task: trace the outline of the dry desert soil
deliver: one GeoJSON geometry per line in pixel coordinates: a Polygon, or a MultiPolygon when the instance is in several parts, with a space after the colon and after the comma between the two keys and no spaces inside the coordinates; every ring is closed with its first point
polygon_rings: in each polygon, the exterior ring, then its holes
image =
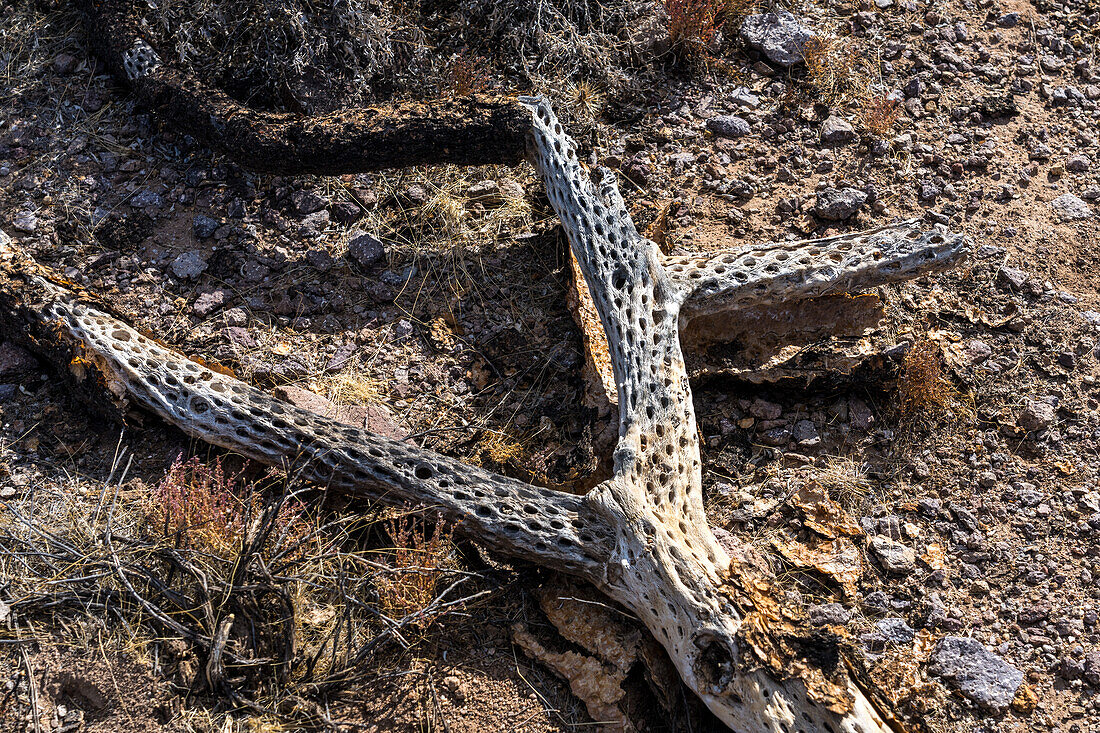
{"type": "MultiPolygon", "coordinates": [[[[703,346],[688,356],[702,445],[704,493],[711,524],[753,544],[767,559],[787,599],[823,628],[843,627],[915,731],[1100,731],[1100,69],[1100,6],[1090,0],[819,0],[775,6],[730,1],[712,38],[672,44],[666,4],[631,0],[606,3],[336,3],[331,11],[307,2],[210,1],[145,9],[150,36],[191,68],[253,105],[299,112],[474,90],[548,95],[588,161],[614,168],[633,218],[673,255],[850,232],[911,218],[969,235],[974,251],[954,270],[875,290],[886,316],[864,332],[759,348],[739,343],[703,346]],[[748,15],[785,9],[824,42],[809,63],[780,64],[736,30],[748,15]],[[800,491],[820,486],[855,527],[840,551],[807,523],[800,491]],[[322,19],[345,24],[359,50],[346,54],[322,19]],[[301,63],[319,37],[332,43],[301,63]]],[[[52,368],[3,334],[0,373],[0,728],[16,731],[436,731],[721,730],[644,640],[639,624],[585,589],[529,565],[503,563],[411,507],[401,514],[337,500],[199,443],[148,414],[113,423],[69,392],[52,368]],[[230,587],[245,520],[287,487],[300,490],[275,523],[305,541],[257,551],[272,572],[230,587]],[[204,648],[179,630],[216,631],[210,609],[232,597],[234,615],[230,672],[212,681],[204,648]],[[211,500],[204,527],[173,532],[172,500],[192,501],[211,500]],[[600,629],[630,654],[621,671],[570,625],[600,629]],[[593,703],[592,678],[618,692],[593,703]],[[441,592],[455,604],[417,613],[441,592]]],[[[609,413],[586,399],[585,348],[567,302],[571,268],[562,231],[531,166],[432,167],[338,176],[267,176],[215,153],[136,100],[89,52],[81,15],[64,3],[25,0],[0,4],[0,228],[24,253],[105,299],[136,328],[294,403],[530,482],[582,491],[607,458],[609,413]]]]}

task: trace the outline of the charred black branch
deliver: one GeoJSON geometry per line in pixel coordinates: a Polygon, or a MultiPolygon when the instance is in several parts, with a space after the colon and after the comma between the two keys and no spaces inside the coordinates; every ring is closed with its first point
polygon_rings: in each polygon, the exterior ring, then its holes
{"type": "Polygon", "coordinates": [[[166,124],[207,144],[246,168],[269,173],[333,175],[426,164],[474,165],[518,162],[523,158],[530,116],[517,100],[476,96],[432,101],[405,102],[383,107],[366,107],[310,116],[254,110],[166,62],[142,31],[134,2],[127,0],[78,0],[85,17],[88,43],[116,78],[131,89],[166,124]]]}

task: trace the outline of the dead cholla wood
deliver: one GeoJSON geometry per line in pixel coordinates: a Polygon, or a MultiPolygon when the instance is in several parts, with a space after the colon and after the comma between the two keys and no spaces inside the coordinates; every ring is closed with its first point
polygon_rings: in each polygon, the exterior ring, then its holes
{"type": "MultiPolygon", "coordinates": [[[[672,280],[688,291],[680,316],[680,342],[694,353],[694,377],[707,362],[699,360],[698,349],[712,343],[738,342],[738,361],[751,365],[751,371],[738,371],[738,376],[749,381],[766,381],[769,376],[777,379],[795,375],[771,362],[784,363],[784,351],[797,352],[800,347],[830,335],[855,338],[878,323],[885,314],[882,302],[872,295],[851,297],[848,293],[904,280],[950,265],[960,253],[961,239],[922,229],[920,220],[914,219],[871,230],[819,239],[745,246],[741,251],[698,256],[665,256],[662,261],[672,280]]],[[[598,323],[583,274],[573,265],[569,306],[582,332],[586,356],[586,403],[604,412],[617,405],[606,339],[598,323]]],[[[854,367],[860,360],[853,354],[833,354],[830,368],[837,372],[854,367]]]]}
{"type": "MultiPolygon", "coordinates": [[[[580,165],[575,150],[544,99],[527,98],[534,111],[534,158],[551,202],[561,220],[603,326],[617,389],[620,439],[614,454],[614,476],[585,495],[614,532],[613,553],[598,587],[635,613],[665,648],[685,683],[731,728],[738,731],[890,731],[890,723],[845,670],[837,641],[825,642],[833,662],[827,670],[805,658],[813,643],[788,620],[773,598],[753,596],[708,525],[702,503],[700,450],[691,394],[679,338],[681,311],[687,301],[723,297],[752,279],[764,302],[819,293],[832,280],[846,281],[849,275],[834,264],[799,265],[813,274],[810,288],[793,271],[774,281],[769,261],[762,272],[743,256],[733,263],[685,262],[674,275],[655,244],[641,237],[630,219],[611,172],[603,169],[596,183],[580,165]]],[[[958,255],[963,238],[938,235],[940,241],[958,255]]],[[[853,284],[866,277],[871,267],[850,274],[853,284]]]]}
{"type": "Polygon", "coordinates": [[[176,353],[125,324],[97,299],[53,277],[51,273],[9,248],[0,252],[0,330],[41,354],[81,388],[78,395],[109,414],[124,415],[132,407],[152,412],[190,435],[270,465],[294,467],[303,479],[355,496],[392,504],[419,503],[439,507],[447,519],[460,524],[463,532],[492,549],[514,557],[542,557],[546,566],[585,577],[600,577],[610,552],[610,531],[580,497],[536,487],[303,410],[176,353]]]}
{"type": "Polygon", "coordinates": [[[687,322],[709,313],[737,311],[745,308],[784,304],[791,301],[859,290],[911,279],[927,272],[943,269],[956,261],[965,248],[963,238],[937,230],[922,230],[919,219],[866,231],[820,239],[746,247],[738,252],[721,252],[713,255],[668,257],[664,263],[670,278],[684,294],[682,318],[687,322]]]}
{"type": "Polygon", "coordinates": [[[526,98],[533,126],[532,155],[584,276],[606,336],[619,405],[619,443],[614,453],[614,475],[583,497],[527,485],[428,451],[316,416],[186,358],[129,327],[94,298],[58,280],[10,247],[0,257],[0,324],[93,392],[98,390],[117,413],[132,405],[155,413],[191,435],[269,464],[292,464],[306,477],[333,490],[374,501],[418,502],[438,507],[467,535],[495,551],[567,572],[590,582],[638,616],[667,651],[684,682],[725,722],[738,732],[827,733],[896,730],[885,705],[873,702],[855,655],[838,635],[806,630],[796,609],[784,608],[777,591],[740,552],[731,553],[715,539],[703,512],[698,434],[679,336],[685,313],[742,308],[756,297],[765,304],[820,295],[842,287],[858,288],[943,267],[964,251],[963,237],[920,233],[911,225],[875,233],[870,241],[896,243],[901,254],[880,257],[889,247],[852,248],[889,267],[883,271],[861,257],[832,257],[833,248],[808,243],[792,265],[742,252],[666,265],[656,246],[637,233],[608,170],[594,183],[544,100],[526,98]]]}
{"type": "Polygon", "coordinates": [[[150,44],[141,29],[135,0],[79,0],[78,4],[85,17],[88,43],[120,82],[131,87],[139,99],[153,109],[164,123],[192,136],[252,170],[284,174],[340,174],[416,165],[449,163],[467,165],[519,162],[523,157],[530,116],[515,99],[479,97],[402,103],[378,108],[362,108],[312,116],[256,111],[190,76],[163,59],[150,44]]]}

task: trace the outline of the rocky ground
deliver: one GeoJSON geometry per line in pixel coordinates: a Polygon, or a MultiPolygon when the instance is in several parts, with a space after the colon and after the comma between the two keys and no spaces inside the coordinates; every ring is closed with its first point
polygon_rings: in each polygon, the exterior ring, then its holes
{"type": "MultiPolygon", "coordinates": [[[[1100,145],[1100,63],[1095,58],[1100,9],[1085,0],[865,1],[792,6],[797,16],[750,22],[692,63],[673,61],[657,10],[626,39],[634,51],[659,59],[633,75],[630,89],[569,87],[556,97],[589,158],[620,171],[625,196],[641,226],[655,223],[674,254],[853,231],[915,216],[970,235],[977,254],[958,270],[882,291],[888,318],[854,339],[814,342],[773,364],[786,380],[735,368],[737,345],[697,353],[695,400],[704,442],[704,481],[712,522],[769,552],[782,581],[822,624],[846,625],[884,681],[897,677],[901,707],[936,731],[1100,730],[1100,387],[1100,145]],[[822,535],[808,527],[797,489],[821,485],[859,525],[852,549],[822,573],[822,535]],[[755,32],[753,23],[833,40],[857,51],[846,65],[827,59],[820,74],[755,32]],[[916,351],[932,354],[935,399],[912,401],[916,351]]],[[[287,398],[526,480],[577,488],[600,462],[593,443],[608,418],[583,405],[583,345],[565,301],[569,272],[563,237],[529,167],[431,168],[335,178],[259,176],[218,157],[137,107],[85,52],[78,15],[64,9],[17,2],[0,31],[0,227],[42,262],[108,299],[137,326],[287,398]]],[[[374,730],[562,730],[595,725],[567,686],[513,645],[508,629],[517,619],[549,629],[527,590],[540,582],[530,569],[491,568],[490,597],[471,615],[450,617],[343,702],[342,713],[374,730]]],[[[134,451],[130,476],[154,486],[177,455],[208,452],[150,418],[121,432],[76,404],[26,351],[0,344],[0,506],[25,510],[43,496],[72,495],[71,512],[93,510],[121,442],[134,451]]],[[[193,707],[214,704],[173,694],[158,660],[119,640],[117,629],[75,631],[72,620],[45,626],[31,656],[10,655],[4,674],[34,667],[52,730],[202,729],[193,707]]],[[[218,713],[218,729],[244,729],[249,713],[218,713]]],[[[28,730],[32,724],[8,696],[0,708],[28,730]]],[[[632,720],[639,729],[665,729],[659,715],[632,720]]]]}

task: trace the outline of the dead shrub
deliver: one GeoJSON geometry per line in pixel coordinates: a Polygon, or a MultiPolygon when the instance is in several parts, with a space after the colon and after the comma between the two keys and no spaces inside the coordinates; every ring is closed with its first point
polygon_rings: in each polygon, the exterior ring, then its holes
{"type": "Polygon", "coordinates": [[[722,4],[719,17],[724,31],[731,36],[734,31],[739,29],[742,21],[749,15],[757,12],[760,0],[725,0],[722,4]]]}
{"type": "Polygon", "coordinates": [[[807,70],[807,80],[820,97],[822,103],[832,105],[840,102],[852,87],[858,75],[858,66],[859,52],[852,44],[835,37],[817,36],[808,40],[802,50],[807,70]]]}
{"type": "Polygon", "coordinates": [[[491,83],[491,77],[488,72],[489,62],[486,58],[468,53],[464,51],[455,55],[447,66],[445,72],[442,86],[445,93],[452,96],[466,96],[487,91],[491,83]]]}
{"type": "Polygon", "coordinates": [[[396,618],[412,617],[412,624],[422,629],[431,625],[442,612],[432,606],[439,595],[437,585],[446,571],[453,568],[453,528],[444,523],[440,514],[429,521],[419,513],[407,512],[384,521],[384,526],[392,541],[393,547],[385,551],[389,570],[378,575],[375,582],[381,606],[396,618]]]}
{"type": "Polygon", "coordinates": [[[198,0],[191,2],[150,3],[145,11],[154,43],[167,57],[251,103],[267,107],[283,106],[313,112],[336,109],[370,97],[373,79],[385,77],[399,84],[411,84],[418,70],[426,64],[428,53],[420,25],[403,4],[369,3],[363,0],[317,3],[306,0],[198,0]]]}
{"type": "Polygon", "coordinates": [[[713,41],[725,17],[723,13],[725,4],[724,0],[664,0],[667,29],[673,49],[687,56],[695,56],[713,41]]]}
{"type": "MultiPolygon", "coordinates": [[[[6,579],[8,634],[31,640],[52,627],[83,629],[91,613],[103,622],[104,637],[96,636],[96,645],[118,644],[147,659],[160,660],[160,671],[181,687],[263,713],[280,730],[333,729],[325,714],[331,697],[344,693],[371,671],[400,669],[428,625],[490,593],[476,587],[479,575],[461,570],[452,550],[451,528],[416,514],[379,520],[320,509],[310,515],[297,497],[318,492],[282,474],[251,482],[244,471],[227,470],[221,459],[206,460],[177,460],[152,492],[141,481],[107,483],[98,510],[89,513],[85,497],[64,487],[44,486],[31,504],[9,505],[0,525],[0,568],[6,579]],[[379,548],[379,534],[389,534],[393,548],[379,548]],[[217,654],[225,662],[219,670],[208,663],[217,654]],[[378,593],[383,603],[369,601],[378,593]]],[[[178,715],[200,717],[206,705],[185,704],[178,715]]]]}
{"type": "Polygon", "coordinates": [[[902,374],[898,384],[902,411],[910,415],[929,412],[941,412],[953,403],[956,393],[952,383],[944,376],[942,355],[938,346],[929,339],[925,338],[915,342],[905,356],[902,374]]]}
{"type": "Polygon", "coordinates": [[[864,130],[875,137],[884,138],[891,134],[900,117],[901,107],[898,100],[881,93],[871,93],[862,100],[858,114],[858,121],[864,130]]]}

